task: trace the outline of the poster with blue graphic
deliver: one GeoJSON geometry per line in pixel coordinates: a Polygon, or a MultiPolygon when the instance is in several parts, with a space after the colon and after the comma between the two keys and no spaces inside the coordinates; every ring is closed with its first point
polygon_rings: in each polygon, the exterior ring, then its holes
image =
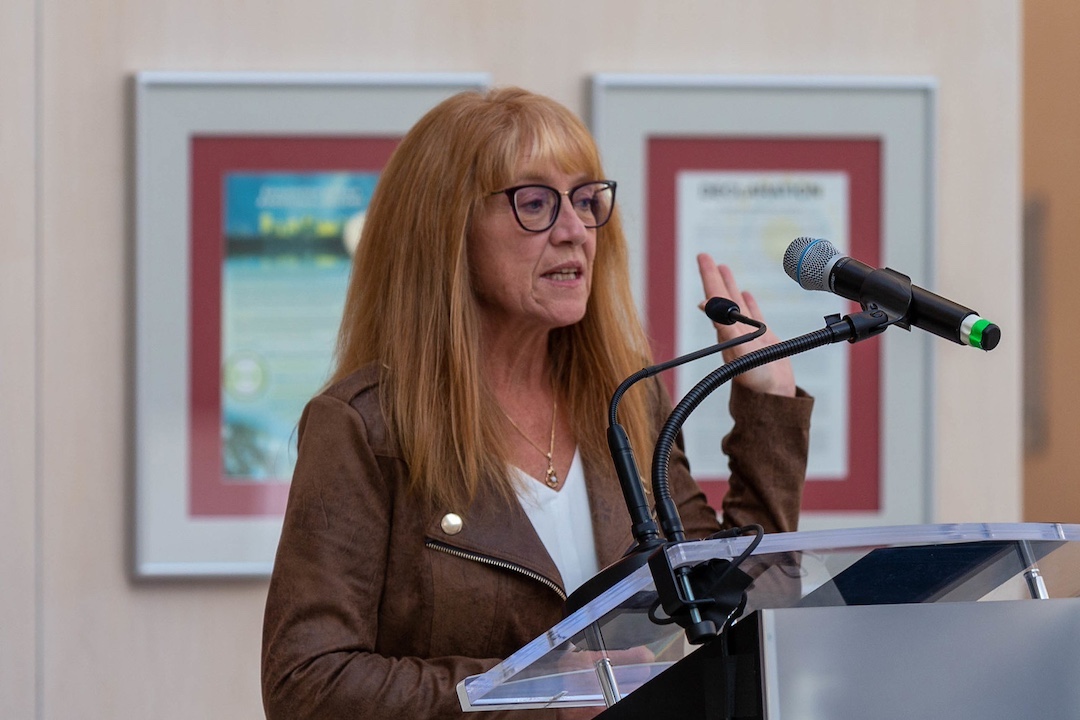
{"type": "Polygon", "coordinates": [[[289,480],[295,462],[297,425],[304,405],[325,384],[329,375],[353,255],[378,174],[373,172],[234,172],[225,174],[223,228],[225,243],[222,283],[222,468],[225,479],[250,481],[289,480]]]}

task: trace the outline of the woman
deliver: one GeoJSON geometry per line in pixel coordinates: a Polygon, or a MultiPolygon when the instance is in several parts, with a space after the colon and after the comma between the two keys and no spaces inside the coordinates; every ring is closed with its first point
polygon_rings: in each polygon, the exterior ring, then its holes
{"type": "MultiPolygon", "coordinates": [[[[606,406],[618,382],[649,363],[649,350],[629,290],[625,240],[594,142],[579,118],[554,101],[517,89],[457,95],[434,108],[406,135],[381,176],[359,244],[340,334],[336,369],[329,387],[309,403],[300,422],[298,459],[265,612],[262,694],[268,718],[440,718],[460,715],[455,683],[489,668],[560,620],[566,594],[632,545],[629,517],[605,446],[606,406]]],[[[731,401],[736,427],[724,444],[732,460],[730,490],[722,505],[725,525],[762,524],[769,531],[795,530],[805,466],[811,400],[797,397],[789,364],[779,363],[738,378],[731,401]]],[[[619,411],[639,458],[647,458],[669,406],[658,382],[649,381],[624,396],[619,411]]],[[[676,449],[669,483],[689,537],[704,537],[721,527],[676,449]]],[[[699,257],[706,296],[734,296],[751,315],[759,312],[751,296],[739,294],[729,271],[699,257]]]]}

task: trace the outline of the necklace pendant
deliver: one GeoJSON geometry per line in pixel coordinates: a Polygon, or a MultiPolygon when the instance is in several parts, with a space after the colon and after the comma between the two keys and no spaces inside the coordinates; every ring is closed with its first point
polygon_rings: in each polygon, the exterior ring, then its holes
{"type": "Polygon", "coordinates": [[[545,481],[547,486],[554,489],[558,487],[559,481],[553,467],[549,466],[546,473],[546,477],[545,481]]]}

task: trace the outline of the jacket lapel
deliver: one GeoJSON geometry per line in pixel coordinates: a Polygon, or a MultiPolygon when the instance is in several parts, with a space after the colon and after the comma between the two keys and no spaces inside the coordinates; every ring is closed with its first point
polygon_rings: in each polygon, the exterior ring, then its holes
{"type": "MultiPolygon", "coordinates": [[[[460,518],[460,530],[454,533],[454,523],[443,524],[446,512],[433,514],[427,528],[427,538],[462,551],[509,563],[541,575],[565,589],[560,573],[518,501],[509,503],[484,491],[467,509],[452,512],[460,518]]],[[[633,544],[630,519],[617,478],[610,464],[591,462],[583,456],[583,469],[590,500],[590,511],[599,567],[603,569],[620,559],[633,544]]]]}
{"type": "Polygon", "coordinates": [[[427,527],[427,537],[459,550],[515,565],[542,576],[564,588],[561,575],[519,503],[515,501],[508,503],[488,492],[482,492],[469,507],[455,513],[460,519],[460,530],[455,533],[453,523],[444,524],[447,513],[436,513],[427,527]]]}

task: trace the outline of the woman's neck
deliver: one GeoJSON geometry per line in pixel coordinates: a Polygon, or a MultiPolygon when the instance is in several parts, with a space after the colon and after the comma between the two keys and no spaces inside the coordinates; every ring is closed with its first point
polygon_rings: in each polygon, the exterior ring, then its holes
{"type": "Polygon", "coordinates": [[[482,348],[483,370],[490,387],[501,404],[507,397],[546,395],[550,394],[552,385],[550,359],[548,355],[548,333],[503,331],[496,333],[485,333],[482,348]]]}

